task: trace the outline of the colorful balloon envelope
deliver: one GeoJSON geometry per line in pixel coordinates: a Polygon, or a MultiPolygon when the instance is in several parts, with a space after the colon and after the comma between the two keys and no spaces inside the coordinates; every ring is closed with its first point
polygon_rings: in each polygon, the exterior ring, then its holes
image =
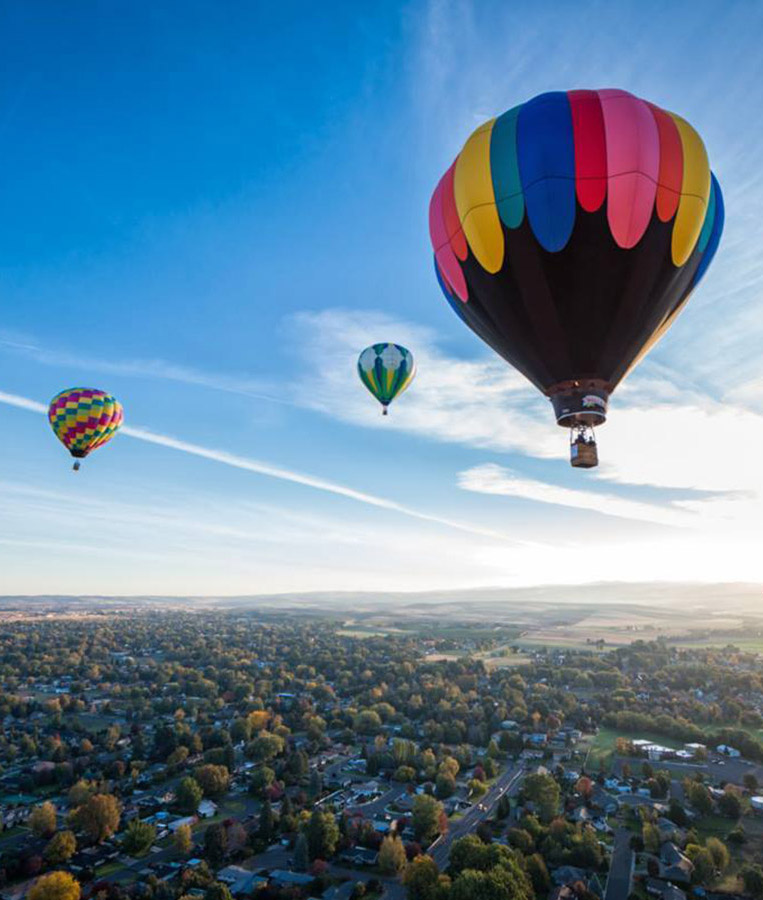
{"type": "Polygon", "coordinates": [[[402,346],[392,343],[379,343],[366,348],[360,355],[358,362],[358,371],[361,381],[371,393],[382,405],[383,414],[387,416],[389,403],[409,386],[415,376],[416,370],[412,353],[402,346]]]}
{"type": "Polygon", "coordinates": [[[579,90],[543,94],[485,123],[472,134],[435,189],[428,211],[437,278],[449,304],[472,330],[551,399],[558,424],[572,429],[573,465],[587,467],[597,463],[592,427],[605,421],[609,396],[619,383],[671,326],[716,254],[724,224],[724,201],[699,134],[684,119],[622,90],[579,90]]]}
{"type": "Polygon", "coordinates": [[[48,415],[51,426],[55,434],[76,460],[73,467],[76,472],[80,466],[80,460],[99,447],[111,440],[123,422],[123,410],[121,404],[111,395],[101,390],[89,388],[70,388],[56,395],[50,403],[48,415]]]}

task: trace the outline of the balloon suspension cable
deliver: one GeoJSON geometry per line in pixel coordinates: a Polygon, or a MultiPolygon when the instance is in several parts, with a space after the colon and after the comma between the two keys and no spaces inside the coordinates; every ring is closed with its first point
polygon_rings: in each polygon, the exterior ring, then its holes
{"type": "Polygon", "coordinates": [[[595,468],[598,464],[598,451],[593,427],[589,425],[579,424],[572,426],[570,430],[570,461],[572,466],[576,468],[595,468]]]}
{"type": "Polygon", "coordinates": [[[79,471],[80,467],[81,464],[79,460],[76,460],[73,465],[73,471],[79,471]]]}

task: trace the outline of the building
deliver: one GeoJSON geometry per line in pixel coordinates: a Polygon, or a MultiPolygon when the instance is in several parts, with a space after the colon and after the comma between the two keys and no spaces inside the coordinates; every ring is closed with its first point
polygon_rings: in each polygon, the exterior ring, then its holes
{"type": "Polygon", "coordinates": [[[204,799],[199,804],[197,810],[198,816],[202,818],[209,818],[214,816],[217,811],[217,806],[212,800],[204,799]]]}
{"type": "Polygon", "coordinates": [[[253,872],[236,865],[231,865],[225,867],[217,872],[216,876],[217,880],[226,884],[234,896],[242,895],[251,893],[261,885],[267,884],[267,878],[257,875],[253,872]]]}
{"type": "Polygon", "coordinates": [[[741,757],[741,752],[735,748],[725,744],[721,744],[716,747],[716,751],[721,754],[733,758],[737,758],[741,757]]]}
{"type": "Polygon", "coordinates": [[[273,884],[280,887],[293,886],[304,886],[311,883],[315,877],[305,873],[295,872],[288,870],[273,870],[270,874],[270,878],[273,884]]]}

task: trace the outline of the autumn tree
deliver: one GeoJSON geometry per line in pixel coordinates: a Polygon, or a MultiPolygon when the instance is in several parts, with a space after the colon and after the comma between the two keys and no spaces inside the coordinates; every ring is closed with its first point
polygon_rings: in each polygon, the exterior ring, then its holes
{"type": "Polygon", "coordinates": [[[715,837],[709,837],[705,843],[705,847],[712,857],[715,868],[722,873],[726,871],[730,865],[731,859],[730,853],[726,845],[719,839],[715,837]]]}
{"type": "Polygon", "coordinates": [[[113,835],[118,829],[121,816],[121,803],[111,794],[95,794],[73,812],[73,819],[76,827],[84,831],[96,842],[100,843],[113,835]]]}
{"type": "Polygon", "coordinates": [[[311,859],[329,859],[334,855],[339,838],[339,830],[333,814],[328,812],[322,812],[316,809],[311,815],[306,830],[308,845],[311,859]]]}
{"type": "Polygon", "coordinates": [[[73,876],[67,872],[57,871],[39,877],[27,894],[27,900],[79,900],[81,892],[79,884],[73,876]]]}
{"type": "Polygon", "coordinates": [[[395,835],[391,835],[384,838],[381,845],[379,853],[378,862],[380,868],[385,874],[394,875],[401,871],[406,866],[406,853],[401,839],[395,835]]]}
{"type": "Polygon", "coordinates": [[[183,824],[176,829],[172,839],[176,850],[181,856],[186,857],[190,854],[193,846],[192,831],[190,824],[183,824]]]}
{"type": "Polygon", "coordinates": [[[66,830],[55,833],[44,849],[43,854],[45,861],[50,865],[60,865],[65,863],[73,856],[76,851],[76,839],[74,833],[69,830],[66,830]]]}
{"type": "Polygon", "coordinates": [[[35,807],[28,817],[27,822],[28,826],[36,837],[50,837],[56,830],[57,825],[56,814],[56,808],[49,800],[39,806],[35,807]]]}
{"type": "Polygon", "coordinates": [[[194,771],[194,777],[201,788],[204,796],[214,798],[222,796],[228,789],[230,781],[230,776],[227,768],[221,765],[207,764],[201,766],[194,771]]]}

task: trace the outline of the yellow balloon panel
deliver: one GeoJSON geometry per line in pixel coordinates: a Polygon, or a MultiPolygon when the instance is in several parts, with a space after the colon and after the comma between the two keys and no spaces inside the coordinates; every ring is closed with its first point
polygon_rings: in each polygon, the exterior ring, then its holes
{"type": "Polygon", "coordinates": [[[504,237],[495,201],[490,160],[490,145],[494,118],[474,132],[467,141],[456,162],[454,181],[454,197],[460,221],[470,249],[482,267],[490,273],[497,273],[503,265],[504,253],[504,237]]]}
{"type": "Polygon", "coordinates": [[[680,200],[672,234],[671,253],[674,265],[683,266],[687,261],[698,241],[707,210],[711,185],[709,163],[703,141],[691,125],[679,116],[670,113],[680,134],[683,152],[683,176],[680,200]]]}

